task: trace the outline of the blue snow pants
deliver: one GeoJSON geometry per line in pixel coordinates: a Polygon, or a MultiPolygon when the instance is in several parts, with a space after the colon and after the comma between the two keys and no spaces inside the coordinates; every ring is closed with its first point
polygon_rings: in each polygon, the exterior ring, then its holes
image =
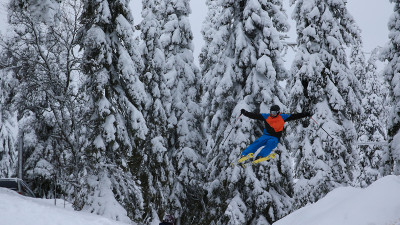
{"type": "Polygon", "coordinates": [[[257,156],[265,157],[267,156],[271,153],[273,149],[277,147],[279,141],[277,137],[275,137],[267,135],[264,134],[247,147],[241,154],[241,155],[245,156],[249,154],[250,153],[255,153],[260,147],[265,146],[259,153],[257,156]]]}

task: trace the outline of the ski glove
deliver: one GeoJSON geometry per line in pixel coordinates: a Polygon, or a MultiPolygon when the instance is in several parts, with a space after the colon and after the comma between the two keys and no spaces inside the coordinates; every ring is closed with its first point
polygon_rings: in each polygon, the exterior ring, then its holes
{"type": "Polygon", "coordinates": [[[248,112],[244,109],[241,109],[241,114],[243,114],[243,115],[247,113],[248,112]]]}

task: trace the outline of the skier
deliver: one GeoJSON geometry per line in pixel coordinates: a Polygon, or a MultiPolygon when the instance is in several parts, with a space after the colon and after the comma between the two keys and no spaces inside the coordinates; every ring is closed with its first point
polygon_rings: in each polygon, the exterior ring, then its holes
{"type": "Polygon", "coordinates": [[[163,222],[158,225],[174,225],[175,221],[174,217],[172,215],[168,215],[168,214],[163,217],[163,222]]]}
{"type": "Polygon", "coordinates": [[[271,153],[273,149],[277,147],[280,137],[281,137],[285,122],[311,116],[311,113],[307,112],[300,113],[296,114],[284,114],[280,113],[280,108],[277,104],[270,107],[270,114],[266,114],[262,113],[261,114],[249,112],[244,109],[241,109],[241,114],[252,119],[260,120],[265,122],[265,128],[263,132],[263,135],[251,144],[241,153],[241,157],[238,162],[242,162],[252,157],[252,156],[260,147],[264,146],[264,148],[260,151],[255,160],[266,157],[271,153]],[[253,153],[250,155],[248,154],[253,153]]]}

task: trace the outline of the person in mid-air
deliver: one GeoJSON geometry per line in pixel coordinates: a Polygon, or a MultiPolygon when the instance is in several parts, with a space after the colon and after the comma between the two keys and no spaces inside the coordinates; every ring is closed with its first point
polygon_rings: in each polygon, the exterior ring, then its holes
{"type": "Polygon", "coordinates": [[[244,109],[241,109],[241,114],[252,119],[261,120],[265,122],[265,128],[263,132],[263,135],[256,140],[245,149],[241,154],[241,159],[239,159],[239,162],[243,161],[249,158],[251,158],[258,149],[264,146],[264,147],[259,153],[255,160],[266,157],[271,153],[273,149],[277,147],[280,138],[281,138],[285,122],[311,116],[311,113],[307,112],[300,113],[294,114],[284,114],[280,112],[280,108],[277,104],[270,107],[270,114],[260,113],[255,113],[249,112],[244,109]],[[249,156],[250,153],[252,153],[250,157],[249,156]]]}

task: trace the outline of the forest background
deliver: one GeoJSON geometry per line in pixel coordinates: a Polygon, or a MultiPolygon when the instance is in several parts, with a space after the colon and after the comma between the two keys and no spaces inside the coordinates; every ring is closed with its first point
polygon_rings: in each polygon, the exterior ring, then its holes
{"type": "Polygon", "coordinates": [[[348,185],[365,187],[380,177],[398,173],[398,144],[395,137],[398,129],[396,110],[398,42],[398,3],[375,1],[319,1],[293,0],[291,9],[287,1],[207,1],[203,2],[178,0],[132,1],[52,1],[12,1],[3,16],[2,30],[11,29],[2,35],[1,84],[1,175],[5,177],[21,176],[31,185],[38,196],[48,198],[64,196],[73,203],[76,210],[84,210],[127,222],[150,223],[166,213],[173,213],[181,224],[270,224],[294,210],[319,199],[335,188],[348,185]],[[245,147],[261,134],[261,125],[244,118],[234,123],[241,108],[266,112],[272,104],[278,104],[286,112],[311,111],[318,122],[307,127],[298,121],[287,128],[286,137],[278,147],[278,159],[260,167],[243,169],[229,167],[229,162],[234,160],[245,147]],[[225,138],[233,127],[234,132],[225,144],[215,146],[220,138],[225,138]],[[17,155],[23,149],[23,169],[18,171],[17,155]],[[376,145],[358,146],[358,142],[392,143],[376,145]],[[322,128],[326,128],[332,137],[325,134],[322,128]]]}

